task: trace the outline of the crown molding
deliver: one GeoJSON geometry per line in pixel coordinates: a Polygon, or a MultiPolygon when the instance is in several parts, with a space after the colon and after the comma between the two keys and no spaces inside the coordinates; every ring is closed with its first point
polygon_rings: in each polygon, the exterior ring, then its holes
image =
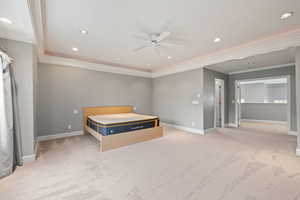
{"type": "Polygon", "coordinates": [[[230,75],[238,74],[243,73],[250,72],[259,71],[272,69],[277,68],[286,67],[295,65],[295,63],[287,63],[289,64],[285,64],[272,66],[263,67],[250,69],[237,71],[235,72],[227,73],[230,75]]]}
{"type": "Polygon", "coordinates": [[[190,60],[166,67],[163,69],[157,71],[152,74],[154,78],[171,74],[178,73],[203,67],[214,64],[221,63],[226,61],[238,59],[267,53],[287,49],[287,48],[300,46],[300,28],[277,34],[264,38],[256,40],[240,45],[225,49],[221,49],[221,50],[200,56],[194,58],[190,60]]]}
{"type": "Polygon", "coordinates": [[[128,75],[144,77],[151,78],[153,73],[149,72],[145,72],[136,70],[127,69],[108,65],[92,63],[91,62],[81,61],[74,59],[67,58],[54,56],[44,54],[39,56],[39,63],[43,63],[50,64],[60,65],[78,68],[80,68],[88,70],[99,71],[113,73],[128,75]]]}

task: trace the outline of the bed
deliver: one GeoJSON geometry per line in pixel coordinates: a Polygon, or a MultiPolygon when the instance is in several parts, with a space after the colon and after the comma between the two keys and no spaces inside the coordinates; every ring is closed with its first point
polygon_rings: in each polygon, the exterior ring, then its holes
{"type": "Polygon", "coordinates": [[[161,137],[163,136],[163,128],[159,126],[159,119],[157,116],[149,115],[144,115],[133,113],[133,106],[102,106],[100,107],[89,107],[83,109],[83,122],[84,132],[90,134],[96,138],[100,143],[100,151],[105,151],[128,145],[161,137]]]}

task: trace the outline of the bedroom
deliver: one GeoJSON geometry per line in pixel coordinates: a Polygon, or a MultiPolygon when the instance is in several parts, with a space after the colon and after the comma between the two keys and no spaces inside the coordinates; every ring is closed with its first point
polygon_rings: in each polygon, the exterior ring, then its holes
{"type": "Polygon", "coordinates": [[[212,199],[299,199],[300,169],[300,139],[298,127],[300,127],[300,38],[299,1],[293,0],[284,1],[258,0],[246,2],[193,0],[188,3],[179,0],[147,1],[122,1],[116,0],[104,1],[60,0],[14,1],[2,0],[0,10],[0,40],[2,73],[0,90],[1,122],[0,196],[7,200],[22,199],[195,199],[201,198],[212,199]],[[286,117],[290,119],[289,130],[279,124],[252,122],[238,127],[237,113],[239,101],[236,95],[235,84],[239,80],[265,78],[290,76],[290,111],[286,117]],[[221,80],[220,106],[216,110],[216,80],[221,80]],[[220,117],[220,123],[215,122],[220,117]]]}

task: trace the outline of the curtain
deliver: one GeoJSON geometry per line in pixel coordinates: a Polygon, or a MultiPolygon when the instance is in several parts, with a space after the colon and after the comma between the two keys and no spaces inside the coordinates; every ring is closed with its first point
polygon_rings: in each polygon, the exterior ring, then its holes
{"type": "Polygon", "coordinates": [[[21,137],[19,125],[16,87],[11,65],[11,60],[4,52],[0,51],[0,178],[11,174],[17,165],[22,165],[22,161],[21,156],[22,155],[21,148],[21,137]]]}

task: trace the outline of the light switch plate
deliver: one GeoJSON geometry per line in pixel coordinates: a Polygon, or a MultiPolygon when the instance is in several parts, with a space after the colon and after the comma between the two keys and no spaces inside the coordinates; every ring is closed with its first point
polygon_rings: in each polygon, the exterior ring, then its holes
{"type": "Polygon", "coordinates": [[[74,109],[73,112],[73,114],[78,114],[78,110],[76,109],[74,109]]]}

